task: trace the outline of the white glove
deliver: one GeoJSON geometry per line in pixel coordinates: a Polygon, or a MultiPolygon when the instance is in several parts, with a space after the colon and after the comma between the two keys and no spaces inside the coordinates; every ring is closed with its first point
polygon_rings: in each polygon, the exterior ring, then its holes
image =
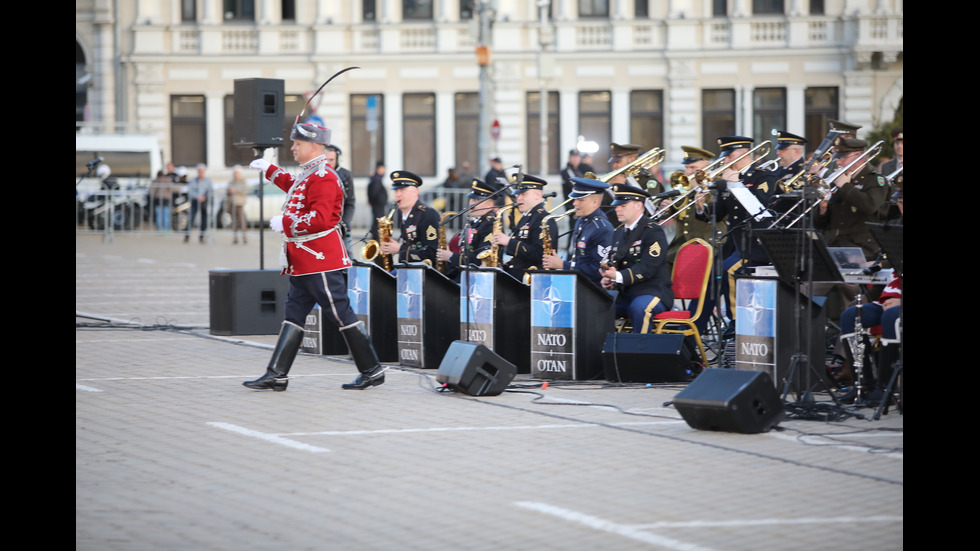
{"type": "Polygon", "coordinates": [[[249,166],[252,168],[259,170],[264,174],[265,174],[267,170],[271,165],[268,161],[263,158],[259,158],[252,161],[249,166]]]}
{"type": "Polygon", "coordinates": [[[279,233],[283,233],[283,215],[273,217],[270,221],[270,228],[279,233]]]}

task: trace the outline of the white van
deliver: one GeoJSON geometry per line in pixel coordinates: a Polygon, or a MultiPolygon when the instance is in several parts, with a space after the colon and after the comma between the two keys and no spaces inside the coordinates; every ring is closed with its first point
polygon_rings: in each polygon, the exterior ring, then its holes
{"type": "Polygon", "coordinates": [[[147,189],[157,173],[163,168],[161,150],[157,136],[134,134],[76,134],[76,224],[98,229],[105,227],[106,217],[102,215],[109,205],[105,200],[107,192],[113,197],[112,208],[108,209],[114,226],[118,229],[136,226],[147,214],[147,189]],[[102,181],[95,175],[99,166],[109,166],[114,183],[113,190],[103,190],[102,181]]]}

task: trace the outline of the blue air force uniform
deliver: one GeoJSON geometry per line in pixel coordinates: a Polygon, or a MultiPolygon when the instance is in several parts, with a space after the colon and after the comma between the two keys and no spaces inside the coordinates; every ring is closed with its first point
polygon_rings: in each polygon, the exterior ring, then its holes
{"type": "MultiPolygon", "coordinates": [[[[600,207],[590,214],[577,219],[572,232],[572,249],[569,253],[569,259],[564,261],[563,269],[578,271],[599,286],[601,281],[600,266],[602,261],[608,258],[611,248],[614,229],[608,218],[600,207]]],[[[607,183],[591,179],[574,177],[569,179],[573,186],[569,197],[575,199],[594,194],[603,194],[609,187],[607,183]]]]}

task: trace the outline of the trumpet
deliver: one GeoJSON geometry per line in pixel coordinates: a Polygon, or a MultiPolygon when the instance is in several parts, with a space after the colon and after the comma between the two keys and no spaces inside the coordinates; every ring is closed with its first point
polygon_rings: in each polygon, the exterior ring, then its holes
{"type": "Polygon", "coordinates": [[[392,259],[390,255],[381,254],[380,242],[387,242],[391,240],[392,230],[392,219],[396,209],[392,209],[388,216],[377,219],[379,240],[370,240],[366,242],[362,249],[362,255],[367,262],[373,262],[380,254],[382,258],[382,265],[386,272],[391,272],[392,259]]]}
{"type": "MultiPolygon", "coordinates": [[[[447,249],[447,244],[446,233],[444,223],[448,217],[456,215],[458,212],[448,212],[443,214],[440,221],[440,225],[438,233],[438,242],[437,249],[447,249]]],[[[436,261],[436,267],[439,272],[443,274],[447,273],[447,261],[436,261]]]]}
{"type": "Polygon", "coordinates": [[[620,168],[605,174],[601,176],[597,176],[593,173],[587,172],[584,177],[598,180],[607,183],[613,178],[621,174],[628,176],[636,176],[644,170],[649,170],[664,161],[666,155],[666,151],[660,148],[653,148],[642,155],[630,163],[620,168]]]}
{"type": "Polygon", "coordinates": [[[685,212],[687,208],[695,203],[689,201],[692,195],[700,191],[706,191],[703,186],[699,185],[696,180],[693,186],[690,179],[685,173],[676,170],[671,177],[671,187],[682,192],[682,194],[662,209],[658,210],[653,216],[653,220],[659,224],[664,224],[685,212]],[[665,219],[661,220],[659,219],[676,207],[675,212],[665,219]]]}

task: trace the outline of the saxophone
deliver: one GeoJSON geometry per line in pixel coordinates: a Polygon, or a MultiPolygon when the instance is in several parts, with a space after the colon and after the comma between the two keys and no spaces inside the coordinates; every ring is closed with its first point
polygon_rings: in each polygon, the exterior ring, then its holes
{"type": "MultiPolygon", "coordinates": [[[[569,210],[558,216],[550,215],[544,218],[542,222],[541,233],[543,248],[543,256],[549,256],[556,253],[552,243],[552,238],[550,234],[550,229],[549,222],[553,219],[556,223],[567,216],[574,213],[574,210],[569,210]]],[[[557,207],[552,210],[557,210],[557,207]]]]}
{"type": "Polygon", "coordinates": [[[377,219],[379,241],[371,240],[367,241],[362,249],[362,256],[369,262],[374,261],[380,253],[384,270],[390,273],[392,266],[392,259],[391,255],[381,254],[380,242],[386,242],[391,241],[392,229],[392,219],[396,209],[392,209],[388,216],[377,219]]]}
{"type": "MultiPolygon", "coordinates": [[[[442,215],[438,235],[438,244],[437,248],[441,250],[449,248],[447,246],[446,232],[444,224],[447,218],[457,214],[456,212],[447,212],[442,215]]],[[[446,261],[437,261],[436,266],[437,270],[442,274],[446,274],[448,270],[446,261]]]]}
{"type": "MultiPolygon", "coordinates": [[[[492,245],[490,248],[478,254],[478,258],[485,261],[483,265],[491,267],[500,267],[500,258],[501,254],[499,245],[492,245]]],[[[517,203],[511,203],[497,210],[495,215],[491,234],[503,233],[503,216],[504,211],[517,206],[517,203]]]]}

